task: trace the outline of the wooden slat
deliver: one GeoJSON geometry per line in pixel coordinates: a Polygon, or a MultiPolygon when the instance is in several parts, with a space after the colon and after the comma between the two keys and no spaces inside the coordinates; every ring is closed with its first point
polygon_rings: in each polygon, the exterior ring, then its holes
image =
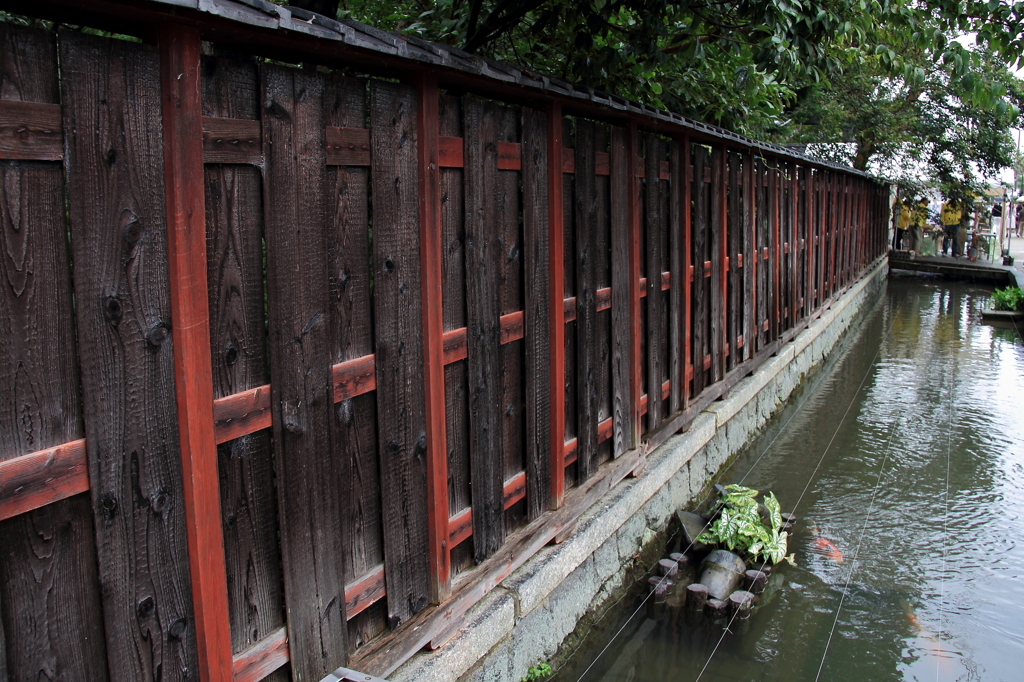
{"type": "Polygon", "coordinates": [[[160,104],[160,58],[154,47],[66,31],[59,35],[62,99],[67,158],[68,212],[73,259],[82,396],[107,651],[106,664],[110,679],[139,680],[194,680],[198,669],[177,417],[171,326],[160,104]]]}
{"type": "Polygon", "coordinates": [[[502,453],[502,427],[504,412],[502,408],[500,375],[502,360],[500,338],[499,259],[505,255],[500,240],[498,148],[498,106],[468,98],[464,103],[464,146],[466,165],[474,171],[465,173],[466,292],[471,474],[473,497],[474,554],[478,562],[496,552],[505,539],[505,519],[502,506],[503,463],[497,453],[502,453]]]}
{"type": "MultiPolygon", "coordinates": [[[[566,148],[561,148],[561,172],[566,173],[575,173],[575,156],[574,149],[566,148]]],[[[556,107],[561,105],[552,105],[556,107]]]]}
{"type": "Polygon", "coordinates": [[[417,128],[419,132],[418,159],[419,234],[423,339],[424,415],[426,434],[428,540],[432,602],[440,603],[449,596],[451,589],[450,551],[446,544],[448,537],[448,473],[444,365],[443,313],[441,197],[439,162],[439,93],[436,77],[424,74],[417,75],[417,128]]]}
{"type": "MultiPolygon", "coordinates": [[[[647,277],[642,291],[646,291],[646,363],[647,387],[661,385],[664,371],[662,347],[664,343],[664,315],[662,289],[662,265],[666,261],[663,244],[664,223],[666,216],[662,215],[662,183],[658,180],[664,149],[660,138],[651,132],[645,135],[646,167],[645,198],[646,212],[646,222],[645,239],[647,277]]],[[[647,429],[653,431],[661,425],[662,412],[660,402],[656,402],[647,412],[647,429]]]]}
{"type": "MultiPolygon", "coordinates": [[[[473,533],[472,508],[466,508],[449,518],[449,530],[448,549],[453,548],[470,537],[473,533]]],[[[523,471],[504,481],[503,486],[502,506],[504,510],[508,510],[527,497],[527,472],[523,471]]]]}
{"type": "Polygon", "coordinates": [[[63,135],[60,105],[55,103],[20,101],[8,99],[0,99],[0,159],[23,160],[57,161],[63,158],[63,135]]]}
{"type": "MultiPolygon", "coordinates": [[[[567,305],[563,290],[564,274],[564,237],[563,172],[574,172],[575,155],[563,149],[561,104],[553,103],[547,107],[547,175],[549,284],[549,322],[550,366],[549,371],[551,410],[549,453],[550,507],[557,510],[564,502],[565,478],[562,449],[565,427],[565,323],[568,318],[567,305]],[[567,171],[565,162],[568,156],[573,165],[567,171]]],[[[573,299],[572,314],[575,319],[575,299],[573,299]]]]}
{"type": "MultiPolygon", "coordinates": [[[[108,679],[90,496],[74,494],[88,490],[86,447],[83,440],[82,407],[76,356],[76,340],[62,168],[56,163],[32,163],[0,162],[0,340],[0,438],[0,606],[0,679],[108,679]]],[[[55,34],[5,23],[0,26],[0,71],[4,76],[0,97],[59,102],[55,34]]]]}
{"type": "MultiPolygon", "coordinates": [[[[613,400],[612,409],[613,431],[613,455],[618,455],[633,447],[634,419],[637,410],[633,395],[633,371],[630,363],[633,356],[633,341],[630,292],[636,286],[637,276],[630,285],[633,274],[632,262],[633,248],[630,229],[634,200],[628,196],[628,192],[616,191],[611,193],[610,211],[612,254],[612,378],[613,400]]],[[[611,130],[611,165],[610,185],[616,188],[629,188],[635,185],[630,176],[628,133],[624,128],[613,126],[611,130]]]]}
{"type": "Polygon", "coordinates": [[[202,144],[203,162],[208,163],[241,164],[258,165],[262,163],[263,156],[260,121],[256,120],[203,116],[202,121],[202,144]]]}
{"type": "Polygon", "coordinates": [[[610,175],[610,154],[607,152],[602,152],[598,151],[594,153],[594,173],[597,175],[610,175]]]}
{"type": "Polygon", "coordinates": [[[392,627],[416,614],[428,605],[433,593],[430,567],[421,559],[430,556],[426,459],[429,448],[440,445],[433,439],[428,443],[424,401],[426,381],[420,359],[424,357],[422,285],[423,252],[431,248],[420,244],[419,234],[408,227],[419,223],[418,152],[408,141],[417,138],[417,94],[415,88],[373,80],[370,89],[372,195],[374,199],[374,292],[376,319],[377,405],[378,433],[388,434],[381,444],[381,489],[388,616],[392,627]]]}
{"type": "Polygon", "coordinates": [[[514,142],[506,142],[500,141],[497,143],[498,157],[498,170],[521,170],[521,164],[522,160],[521,153],[521,144],[514,142]]]}
{"type": "Polygon", "coordinates": [[[220,518],[221,506],[212,410],[213,393],[208,301],[205,205],[203,178],[203,136],[199,29],[175,24],[160,25],[161,70],[163,95],[164,181],[166,203],[172,327],[175,331],[173,354],[184,501],[200,679],[206,682],[227,682],[232,677],[232,652],[228,611],[226,562],[220,518]]]}
{"type": "Polygon", "coordinates": [[[463,137],[439,136],[437,149],[438,161],[439,167],[462,168],[464,164],[463,137]]]}
{"type": "Polygon", "coordinates": [[[232,663],[233,682],[258,682],[283,666],[289,661],[290,655],[287,628],[281,627],[251,647],[235,655],[232,663]]]}
{"type": "MultiPolygon", "coordinates": [[[[553,419],[553,390],[562,391],[560,382],[552,382],[550,374],[554,367],[550,355],[553,349],[563,349],[564,324],[559,319],[557,324],[552,323],[550,305],[556,301],[560,303],[561,295],[552,296],[551,288],[560,289],[562,278],[555,280],[560,286],[551,287],[550,237],[549,228],[551,213],[548,204],[551,188],[547,175],[550,171],[547,118],[545,113],[525,107],[522,112],[522,129],[523,263],[525,299],[525,314],[518,315],[518,335],[522,338],[524,325],[532,331],[524,342],[525,360],[525,472],[522,483],[523,495],[527,495],[527,519],[532,520],[551,507],[551,454],[553,419]],[[557,330],[563,331],[552,344],[551,332],[557,330]]],[[[556,167],[557,187],[561,192],[561,173],[556,167]]],[[[558,421],[556,431],[561,435],[562,422],[558,421]]],[[[562,225],[559,219],[558,231],[561,235],[562,225]]],[[[557,260],[560,264],[562,255],[559,251],[557,260]]],[[[560,162],[560,152],[554,157],[560,162]]]]}
{"type": "MultiPolygon", "coordinates": [[[[725,334],[727,339],[741,335],[742,313],[744,298],[742,291],[743,272],[741,273],[743,225],[740,179],[741,172],[740,168],[741,156],[734,152],[727,152],[728,185],[727,234],[725,241],[728,253],[733,255],[732,259],[726,256],[727,288],[727,298],[725,334]],[[732,267],[733,258],[736,262],[736,267],[732,267]]],[[[740,350],[735,344],[729,344],[732,352],[726,354],[726,371],[730,371],[742,361],[740,350]]]]}
{"type": "Polygon", "coordinates": [[[326,164],[331,165],[354,166],[369,166],[371,161],[370,150],[370,130],[363,128],[357,128],[334,126],[325,126],[326,154],[326,164]]]}
{"type": "Polygon", "coordinates": [[[349,620],[365,610],[374,603],[384,598],[386,594],[385,572],[383,563],[377,565],[368,572],[348,583],[345,588],[346,612],[349,620]]]}
{"type": "Polygon", "coordinates": [[[668,298],[669,316],[669,362],[668,373],[672,388],[669,398],[669,414],[674,414],[683,408],[685,397],[685,383],[681,380],[684,363],[684,355],[682,347],[684,340],[684,330],[687,326],[683,298],[685,294],[683,276],[685,259],[683,186],[685,179],[682,168],[683,160],[683,144],[677,140],[670,143],[669,152],[670,175],[669,198],[669,251],[668,255],[669,275],[668,282],[670,294],[668,298]]]}
{"type": "MultiPolygon", "coordinates": [[[[709,288],[708,281],[704,278],[710,275],[710,264],[706,259],[708,254],[709,220],[708,192],[702,183],[695,183],[694,187],[692,240],[693,260],[702,271],[702,277],[693,283],[693,314],[692,355],[693,359],[705,357],[709,348],[708,323],[710,313],[709,288]]],[[[693,149],[695,178],[703,176],[708,154],[706,148],[696,144],[693,149]]],[[[706,382],[703,365],[695,370],[693,380],[693,395],[701,394],[706,382]]]]}
{"type": "MultiPolygon", "coordinates": [[[[221,501],[220,515],[228,583],[228,605],[232,652],[241,652],[255,645],[284,624],[282,566],[279,550],[277,495],[271,439],[265,301],[262,178],[261,169],[251,165],[209,163],[205,164],[207,268],[215,436],[218,443],[217,462],[221,501]],[[236,438],[222,438],[224,429],[217,421],[217,400],[261,386],[266,392],[262,407],[266,421],[256,433],[241,429],[236,438]]],[[[215,53],[202,57],[203,113],[217,120],[244,121],[257,124],[256,140],[261,141],[258,66],[252,57],[215,53]]],[[[271,675],[265,682],[283,682],[284,670],[271,675]]],[[[240,420],[226,424],[231,427],[245,424],[240,420]]],[[[262,145],[255,152],[262,160],[262,145]]]]}
{"type": "Polygon", "coordinates": [[[0,522],[13,517],[89,490],[85,439],[74,441],[17,457],[0,462],[0,522]]]}
{"type": "Polygon", "coordinates": [[[727,275],[724,266],[728,246],[727,235],[727,183],[724,146],[716,145],[712,149],[712,169],[710,225],[710,257],[711,261],[710,296],[710,343],[709,352],[713,359],[712,361],[710,383],[720,381],[724,373],[724,368],[722,348],[725,342],[727,311],[726,312],[727,275]]]}
{"type": "Polygon", "coordinates": [[[577,172],[575,176],[575,234],[576,346],[576,397],[577,476],[579,481],[586,481],[596,468],[599,393],[597,383],[598,363],[600,362],[596,304],[598,245],[598,217],[597,212],[598,190],[595,172],[596,125],[591,121],[577,118],[575,147],[577,172]]]}
{"type": "Polygon", "coordinates": [[[323,229],[327,213],[324,84],[321,74],[264,64],[261,71],[262,99],[265,103],[263,137],[266,162],[264,192],[270,361],[273,428],[287,625],[293,676],[312,680],[345,663],[347,656],[347,619],[344,610],[344,527],[321,524],[324,518],[342,518],[343,510],[338,488],[345,474],[342,457],[330,457],[334,416],[331,365],[332,349],[327,230],[323,229]]]}

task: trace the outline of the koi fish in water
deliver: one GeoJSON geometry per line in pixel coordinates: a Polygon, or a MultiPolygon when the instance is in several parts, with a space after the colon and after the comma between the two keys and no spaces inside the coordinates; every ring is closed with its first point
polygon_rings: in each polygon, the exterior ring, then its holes
{"type": "Polygon", "coordinates": [[[844,563],[844,556],[840,550],[830,541],[824,538],[818,537],[811,541],[811,547],[813,552],[823,555],[839,564],[844,563]]]}

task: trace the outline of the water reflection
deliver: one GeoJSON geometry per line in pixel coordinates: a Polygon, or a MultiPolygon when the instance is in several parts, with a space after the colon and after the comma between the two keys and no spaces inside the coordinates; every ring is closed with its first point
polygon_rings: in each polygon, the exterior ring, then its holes
{"type": "MultiPolygon", "coordinates": [[[[1024,598],[1024,550],[1018,542],[1024,509],[1024,350],[1018,330],[980,325],[980,312],[990,296],[989,290],[962,284],[892,278],[885,296],[816,376],[737,461],[727,478],[776,493],[786,509],[800,500],[796,513],[801,518],[790,546],[797,552],[798,567],[784,566],[774,578],[774,597],[751,618],[723,638],[722,624],[688,620],[680,610],[653,621],[642,612],[630,621],[584,679],[609,681],[866,680],[1016,680],[1024,678],[1024,626],[1019,615],[1024,598]],[[821,537],[833,544],[845,560],[822,550],[821,537]],[[770,442],[770,451],[751,468],[770,442]]],[[[576,681],[606,641],[592,641],[556,677],[576,681]]],[[[634,608],[622,608],[608,638],[634,608]]]]}

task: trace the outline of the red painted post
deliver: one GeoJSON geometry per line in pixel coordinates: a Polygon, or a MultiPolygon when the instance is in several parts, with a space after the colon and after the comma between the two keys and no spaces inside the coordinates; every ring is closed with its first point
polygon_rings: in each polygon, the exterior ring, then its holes
{"type": "Polygon", "coordinates": [[[782,206],[782,193],[781,172],[777,158],[773,159],[769,169],[770,217],[771,240],[772,244],[771,252],[771,272],[773,273],[770,296],[772,306],[769,312],[771,319],[769,324],[770,332],[768,343],[779,337],[781,312],[780,300],[781,290],[781,246],[780,213],[782,206]]]}
{"type": "Polygon", "coordinates": [[[814,294],[815,290],[814,267],[816,224],[816,215],[814,199],[814,175],[812,168],[808,166],[805,172],[805,199],[806,203],[805,210],[807,218],[806,240],[805,277],[805,294],[806,298],[804,310],[804,315],[808,316],[814,311],[814,294]]]}
{"type": "Polygon", "coordinates": [[[436,75],[418,71],[411,79],[417,90],[417,113],[419,181],[420,250],[425,408],[428,515],[428,543],[432,601],[442,603],[451,594],[447,455],[443,332],[442,284],[442,240],[438,153],[439,123],[439,93],[436,75]]]}
{"type": "Polygon", "coordinates": [[[798,166],[792,160],[789,164],[790,172],[790,200],[789,245],[789,325],[794,326],[800,317],[798,302],[799,296],[797,271],[800,260],[799,197],[798,166]]]}
{"type": "Polygon", "coordinates": [[[550,366],[551,426],[550,440],[551,508],[560,508],[564,502],[565,482],[564,448],[565,428],[565,347],[564,278],[564,208],[563,204],[562,133],[563,120],[560,103],[550,103],[547,108],[548,171],[549,269],[550,297],[549,311],[550,317],[550,366]]]}
{"type": "Polygon", "coordinates": [[[638,130],[635,122],[629,122],[627,130],[626,154],[628,161],[628,182],[629,246],[629,318],[632,324],[630,339],[630,394],[632,399],[630,419],[631,423],[631,448],[640,446],[641,423],[640,418],[641,379],[640,296],[640,214],[639,197],[640,187],[637,169],[639,164],[639,151],[638,130]]]}
{"type": "Polygon", "coordinates": [[[205,682],[226,682],[232,679],[232,661],[226,575],[213,414],[213,395],[208,303],[202,127],[200,32],[197,28],[174,24],[161,24],[160,33],[165,190],[172,325],[174,332],[173,355],[189,560],[199,664],[199,678],[205,682]]]}

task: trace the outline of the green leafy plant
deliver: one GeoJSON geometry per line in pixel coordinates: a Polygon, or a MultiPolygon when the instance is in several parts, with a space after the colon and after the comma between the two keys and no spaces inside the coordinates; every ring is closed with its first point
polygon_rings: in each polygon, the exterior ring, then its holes
{"type": "Polygon", "coordinates": [[[728,485],[723,488],[715,509],[719,515],[708,531],[701,534],[697,541],[707,544],[720,544],[732,551],[740,550],[756,561],[763,555],[768,562],[775,564],[785,559],[793,564],[793,554],[787,557],[788,533],[781,530],[782,520],[779,502],[771,491],[763,497],[763,505],[767,511],[768,525],[763,521],[757,499],[758,491],[738,485],[728,485]]]}
{"type": "Polygon", "coordinates": [[[995,290],[992,296],[992,300],[994,309],[1000,311],[1024,311],[1024,291],[1018,287],[1006,287],[1008,288],[995,290]]]}
{"type": "Polygon", "coordinates": [[[529,668],[526,675],[522,678],[522,682],[537,682],[544,679],[552,674],[552,668],[547,662],[542,662],[529,668]]]}

